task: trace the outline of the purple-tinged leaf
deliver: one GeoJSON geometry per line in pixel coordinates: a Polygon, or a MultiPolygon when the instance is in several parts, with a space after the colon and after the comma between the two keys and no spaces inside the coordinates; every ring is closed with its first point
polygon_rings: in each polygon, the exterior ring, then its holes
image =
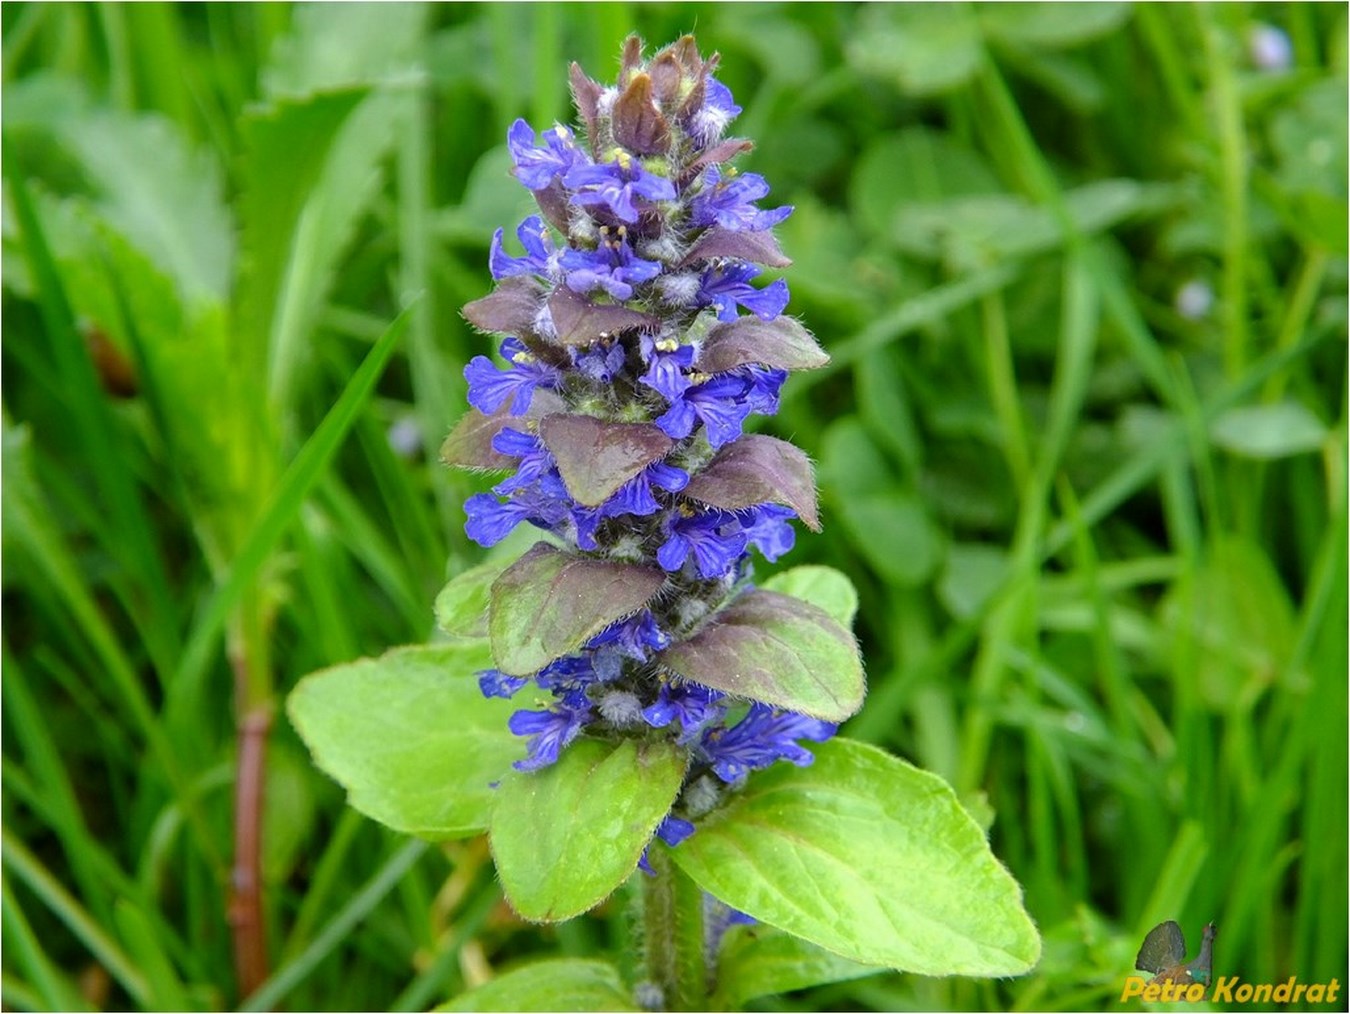
{"type": "Polygon", "coordinates": [[[769,502],[779,503],[792,509],[808,527],[815,531],[820,530],[815,482],[812,465],[807,455],[793,444],[765,435],[746,435],[721,449],[708,465],[691,479],[682,494],[709,506],[734,511],[769,502]]]}
{"type": "Polygon", "coordinates": [[[577,62],[573,62],[569,69],[569,77],[573,99],[585,124],[587,140],[594,154],[595,149],[599,99],[604,88],[585,74],[577,62]]]}
{"type": "Polygon", "coordinates": [[[642,60],[642,41],[635,33],[626,38],[621,57],[621,65],[618,83],[620,88],[625,88],[641,66],[642,60]]]}
{"type": "Polygon", "coordinates": [[[545,188],[532,191],[537,204],[545,219],[565,236],[569,230],[569,207],[567,193],[559,177],[555,176],[545,188]]]}
{"type": "Polygon", "coordinates": [[[679,61],[672,49],[665,49],[648,64],[647,72],[651,78],[654,97],[663,107],[673,103],[678,97],[683,75],[679,61]]]}
{"type": "Polygon", "coordinates": [[[466,304],[462,310],[463,316],[476,327],[487,332],[517,335],[524,331],[534,331],[536,317],[546,287],[532,277],[522,275],[503,279],[492,293],[466,304]]]}
{"type": "Polygon", "coordinates": [[[501,454],[492,447],[492,440],[503,427],[525,428],[545,415],[563,411],[565,406],[561,398],[549,389],[535,389],[529,411],[523,416],[509,415],[509,402],[490,415],[485,415],[474,408],[465,414],[446,438],[440,449],[440,460],[448,466],[477,470],[506,471],[514,470],[519,463],[517,458],[501,454]]]}
{"type": "Polygon", "coordinates": [[[540,436],[555,460],[569,494],[583,506],[599,506],[649,465],[663,458],[673,446],[673,441],[654,424],[609,422],[587,416],[558,414],[545,417],[540,424],[540,436]]]}
{"type": "Polygon", "coordinates": [[[752,314],[715,326],[709,333],[700,352],[697,365],[701,371],[712,373],[724,372],[746,364],[757,364],[776,369],[800,370],[821,368],[829,363],[829,357],[819,346],[809,331],[793,318],[781,315],[770,321],[764,321],[752,314]]]}
{"type": "Polygon", "coordinates": [[[612,129],[616,143],[639,155],[656,155],[665,153],[670,147],[669,125],[653,101],[652,79],[645,73],[638,73],[615,102],[612,114],[612,129]]]}
{"type": "Polygon", "coordinates": [[[603,338],[611,337],[629,329],[655,330],[659,325],[657,318],[617,305],[595,304],[565,286],[560,286],[547,301],[559,343],[574,346],[585,346],[603,338]]]}
{"type": "Polygon", "coordinates": [[[709,166],[722,164],[753,148],[753,142],[747,139],[735,138],[728,138],[712,145],[694,160],[686,169],[682,178],[686,182],[693,179],[698,173],[709,166]]]}
{"type": "Polygon", "coordinates": [[[772,267],[786,267],[793,262],[784,255],[771,231],[730,231],[713,226],[704,234],[681,261],[681,266],[688,266],[700,261],[720,257],[736,258],[772,267]]]}
{"type": "Polygon", "coordinates": [[[499,670],[513,676],[530,675],[557,658],[569,654],[617,620],[633,614],[646,605],[665,582],[665,574],[657,568],[575,556],[539,542],[493,583],[488,626],[493,655],[499,670]]]}
{"type": "Polygon", "coordinates": [[[853,635],[821,608],[784,594],[753,589],[740,595],[730,606],[714,615],[690,638],[657,655],[657,661],[674,674],[713,689],[832,722],[842,722],[860,709],[866,689],[860,656],[853,635]]]}

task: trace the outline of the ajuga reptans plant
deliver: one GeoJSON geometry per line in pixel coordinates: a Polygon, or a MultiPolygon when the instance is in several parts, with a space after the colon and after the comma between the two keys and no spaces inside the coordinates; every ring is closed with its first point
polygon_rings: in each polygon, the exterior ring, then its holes
{"type": "MultiPolygon", "coordinates": [[[[437,598],[438,620],[451,641],[312,676],[291,698],[291,715],[322,764],[349,787],[352,803],[393,826],[439,838],[488,830],[501,885],[518,913],[549,922],[590,910],[642,868],[635,890],[644,968],[629,996],[648,1009],[735,1002],[736,968],[719,965],[718,946],[732,922],[758,920],[833,952],[816,981],[858,975],[856,962],[937,974],[1012,974],[1030,967],[1040,946],[1012,881],[946,785],[877,749],[833,737],[864,700],[863,668],[850,627],[857,596],[841,573],[803,566],[760,580],[755,559],[775,562],[794,546],[796,522],[819,529],[812,463],[793,443],[744,430],[751,415],[773,416],[790,371],[823,367],[829,360],[805,326],[787,314],[788,283],[760,281],[761,270],[789,265],[772,231],[793,209],[772,203],[766,180],[733,164],[752,144],[727,134],[741,109],[688,36],[646,60],[635,37],[625,45],[617,84],[604,87],[571,66],[579,129],[514,122],[507,134],[514,174],[539,207],[515,228],[516,249],[497,230],[488,255],[495,290],[463,308],[470,323],[496,338],[502,365],[477,355],[465,369],[471,409],[446,438],[441,459],[454,466],[498,474],[500,482],[465,502],[468,536],[489,549],[526,524],[541,535],[528,551],[459,574],[437,598]],[[367,721],[387,740],[394,707],[406,737],[379,747],[355,742],[353,722],[367,721]],[[460,750],[464,756],[432,755],[432,740],[460,750]],[[352,717],[364,705],[387,714],[352,717]]],[[[492,1002],[524,1003],[509,989],[492,1002]]]]}
{"type": "Polygon", "coordinates": [[[469,537],[490,548],[524,521],[554,535],[556,545],[540,544],[499,580],[508,587],[559,581],[561,606],[585,609],[560,621],[556,641],[538,627],[494,630],[499,664],[479,677],[485,695],[547,699],[548,706],[515,711],[509,728],[529,741],[520,771],[548,766],[577,736],[670,738],[690,753],[686,790],[656,832],[671,846],[695,831],[690,819],[715,804],[721,788],[781,759],[807,765],[812,755],[799,742],[825,740],[862,703],[863,681],[850,634],[818,606],[752,586],[752,552],[774,562],[794,545],[793,518],[818,527],[812,465],[800,449],[774,437],[742,433],[750,414],[773,415],[789,370],[822,366],[828,360],[802,325],[784,313],[789,291],[781,278],[762,289],[752,284],[761,267],[788,264],[770,230],[793,209],[759,207],[770,191],[764,179],[729,165],[750,143],[722,137],[741,109],[688,38],[643,64],[635,42],[627,47],[617,88],[602,88],[573,67],[572,88],[586,128],[582,137],[559,125],[537,134],[523,119],[508,134],[516,178],[532,191],[540,209],[515,230],[525,255],[508,255],[498,229],[489,259],[497,290],[464,308],[469,321],[485,331],[501,333],[502,369],[480,355],[464,369],[474,413],[452,435],[444,454],[452,465],[510,469],[510,476],[465,504],[469,537]],[[811,627],[837,642],[836,654],[852,663],[809,702],[783,686],[770,658],[750,673],[737,647],[786,625],[811,627]]]}

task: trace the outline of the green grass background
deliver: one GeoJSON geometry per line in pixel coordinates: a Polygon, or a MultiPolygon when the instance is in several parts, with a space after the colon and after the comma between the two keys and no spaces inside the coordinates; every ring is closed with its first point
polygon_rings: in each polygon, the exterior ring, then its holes
{"type": "Polygon", "coordinates": [[[733,132],[758,141],[747,160],[797,212],[780,228],[795,312],[834,357],[829,369],[792,378],[780,415],[759,427],[801,444],[817,461],[827,526],[782,561],[832,563],[858,584],[871,696],[847,730],[944,775],[983,814],[1046,939],[1040,968],[1020,980],[984,982],[884,975],[757,1002],[763,1010],[1112,1008],[1146,930],[1174,917],[1195,944],[1204,921],[1219,925],[1214,971],[1254,981],[1347,979],[1346,422],[1346,6],[1337,4],[888,6],[683,4],[342,6],[4,4],[3,10],[3,1005],[8,1009],[424,1009],[524,956],[622,951],[628,938],[616,906],[550,930],[524,926],[505,908],[481,839],[432,848],[402,839],[348,810],[278,713],[268,756],[264,875],[272,979],[250,999],[237,995],[226,912],[238,711],[274,708],[304,672],[433,635],[431,600],[442,582],[481,558],[463,534],[462,500],[486,483],[438,466],[436,444],[465,408],[462,364],[490,347],[456,312],[488,289],[487,240],[527,211],[502,143],[512,118],[568,121],[567,61],[607,79],[630,30],[657,46],[693,29],[745,109],[733,132]],[[1259,25],[1278,27],[1292,44],[1289,67],[1263,71],[1250,45],[1259,25]],[[137,375],[135,397],[106,392],[112,360],[137,375]]]}

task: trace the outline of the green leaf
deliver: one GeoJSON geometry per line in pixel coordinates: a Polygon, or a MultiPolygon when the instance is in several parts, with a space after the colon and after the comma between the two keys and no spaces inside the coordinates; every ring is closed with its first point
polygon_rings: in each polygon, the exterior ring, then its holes
{"type": "Polygon", "coordinates": [[[712,1002],[717,1009],[729,1010],[742,1008],[747,1000],[875,974],[885,969],[850,961],[798,937],[761,924],[732,932],[718,956],[718,986],[712,1002]]]}
{"type": "MultiPolygon", "coordinates": [[[[227,298],[233,268],[234,227],[222,198],[221,171],[213,158],[192,148],[175,125],[155,115],[132,115],[118,111],[88,111],[83,91],[63,79],[40,75],[8,87],[5,99],[6,130],[20,126],[49,133],[73,159],[95,197],[91,202],[101,216],[174,282],[178,297],[186,306],[200,302],[222,303],[227,298]]],[[[70,180],[53,180],[59,191],[70,180]]]]}
{"type": "MultiPolygon", "coordinates": [[[[890,220],[890,236],[897,248],[918,258],[944,261],[956,269],[973,270],[1004,260],[1023,258],[1061,247],[1067,238],[1062,223],[1049,209],[1019,197],[1006,195],[968,195],[940,201],[902,205],[890,220]]],[[[1144,184],[1132,179],[1104,179],[1080,186],[1066,193],[1065,206],[1076,232],[1086,235],[1105,231],[1128,219],[1160,212],[1176,202],[1180,191],[1166,184],[1144,184]]]]}
{"type": "Polygon", "coordinates": [[[861,227],[883,239],[889,235],[896,207],[905,205],[935,202],[948,198],[1001,192],[998,179],[978,152],[950,134],[927,127],[918,126],[872,138],[856,162],[849,184],[849,203],[854,219],[861,227]]]}
{"type": "Polygon", "coordinates": [[[908,94],[919,96],[932,95],[950,90],[964,83],[974,74],[984,57],[978,24],[966,4],[908,3],[897,5],[878,5],[868,7],[848,49],[852,64],[863,72],[892,81],[908,94]]]}
{"type": "Polygon", "coordinates": [[[239,202],[243,245],[243,265],[240,296],[240,329],[256,355],[264,355],[273,326],[295,234],[307,202],[340,129],[368,92],[365,87],[349,87],[300,99],[283,99],[246,113],[240,127],[247,152],[239,202]]]}
{"type": "Polygon", "coordinates": [[[575,650],[612,623],[641,610],[665,582],[665,573],[655,568],[575,556],[539,542],[507,570],[493,584],[489,617],[490,638],[498,669],[513,676],[530,675],[552,661],[575,650]]]}
{"type": "Polygon", "coordinates": [[[992,854],[982,832],[944,781],[866,744],[837,739],[814,747],[815,763],[807,768],[780,766],[754,776],[744,791],[702,822],[697,833],[671,852],[673,860],[705,890],[761,921],[800,936],[850,960],[931,975],[1005,976],[1027,972],[1040,956],[1040,939],[1022,904],[1020,887],[992,854]]]}
{"type": "Polygon", "coordinates": [[[984,543],[954,543],[949,547],[943,571],[936,588],[938,598],[954,618],[963,619],[974,616],[1005,579],[1009,564],[1007,550],[984,543]]]}
{"type": "Polygon", "coordinates": [[[416,48],[422,37],[427,10],[422,4],[401,4],[391,8],[372,3],[306,5],[295,9],[293,32],[277,41],[267,68],[261,73],[266,97],[303,96],[352,84],[378,83],[396,75],[407,74],[416,57],[416,48]]]}
{"type": "Polygon", "coordinates": [[[658,663],[683,678],[738,696],[835,722],[851,717],[861,706],[866,689],[861,660],[853,635],[826,611],[809,602],[773,591],[753,590],[744,593],[705,623],[691,638],[670,647],[657,656],[658,663]]]}
{"type": "Polygon", "coordinates": [[[894,488],[884,492],[838,497],[837,505],[843,525],[855,547],[878,573],[892,583],[908,587],[924,584],[930,579],[942,559],[943,543],[919,496],[894,488]],[[879,532],[887,533],[884,540],[877,537],[879,532]]]}
{"type": "Polygon", "coordinates": [[[444,632],[454,637],[484,638],[488,636],[487,620],[490,601],[491,586],[505,569],[510,561],[489,561],[465,571],[451,580],[436,597],[434,609],[437,625],[444,632]]]}
{"type": "Polygon", "coordinates": [[[617,968],[605,962],[575,959],[556,959],[535,962],[508,972],[438,1007],[435,1011],[458,1012],[484,1012],[507,1011],[536,1012],[559,1011],[638,1011],[622,984],[617,968]]]}
{"type": "Polygon", "coordinates": [[[1297,402],[1285,401],[1277,403],[1234,408],[1220,415],[1211,426],[1211,435],[1215,444],[1237,455],[1262,460],[1271,460],[1314,451],[1321,447],[1327,436],[1327,428],[1309,409],[1297,402]]]}
{"type": "Polygon", "coordinates": [[[1281,577],[1268,555],[1257,543],[1233,535],[1215,539],[1198,568],[1184,575],[1162,600],[1159,611],[1163,624],[1180,644],[1173,657],[1194,659],[1186,674],[1199,689],[1199,696],[1207,706],[1220,713],[1239,713],[1253,706],[1266,689],[1282,677],[1292,683],[1306,683],[1307,672],[1289,672],[1288,663],[1295,641],[1295,611],[1281,577]]]}
{"type": "Polygon", "coordinates": [[[631,874],[660,821],[666,816],[679,791],[688,761],[687,752],[667,741],[640,743],[628,740],[616,745],[583,738],[565,749],[557,763],[536,772],[511,772],[501,783],[491,821],[491,849],[506,896],[521,916],[532,921],[557,922],[585,912],[603,900],[631,874]]]}
{"type": "Polygon", "coordinates": [[[464,837],[486,830],[495,791],[490,787],[521,754],[520,740],[507,729],[507,720],[515,708],[508,700],[484,698],[472,674],[493,664],[486,642],[407,647],[305,676],[287,700],[288,715],[320,767],[347,789],[349,804],[394,829],[432,839],[464,837]]]}
{"type": "Polygon", "coordinates": [[[528,192],[524,191],[512,174],[513,160],[505,144],[488,150],[481,155],[470,173],[461,203],[445,211],[440,223],[441,232],[448,239],[477,246],[483,245],[486,238],[506,222],[517,222],[538,210],[528,192]]]}
{"type": "Polygon", "coordinates": [[[1122,2],[1079,2],[1059,3],[1037,2],[981,4],[977,10],[981,26],[986,33],[1001,39],[1046,48],[1066,48],[1082,44],[1109,33],[1125,22],[1130,17],[1130,4],[1122,2]]]}
{"type": "Polygon", "coordinates": [[[831,567],[813,564],[795,567],[775,574],[761,584],[762,588],[798,598],[816,605],[827,613],[846,629],[851,629],[858,607],[858,595],[850,579],[843,573],[831,567]]]}

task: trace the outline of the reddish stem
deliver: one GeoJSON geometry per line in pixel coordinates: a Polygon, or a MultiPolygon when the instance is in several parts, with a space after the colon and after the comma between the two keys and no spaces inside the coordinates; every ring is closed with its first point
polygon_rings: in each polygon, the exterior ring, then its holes
{"type": "Polygon", "coordinates": [[[238,724],[239,746],[235,801],[235,851],[228,916],[233,932],[235,967],[241,998],[251,995],[268,976],[265,930],[262,906],[261,845],[267,739],[272,720],[271,708],[257,708],[244,715],[238,724]]]}

